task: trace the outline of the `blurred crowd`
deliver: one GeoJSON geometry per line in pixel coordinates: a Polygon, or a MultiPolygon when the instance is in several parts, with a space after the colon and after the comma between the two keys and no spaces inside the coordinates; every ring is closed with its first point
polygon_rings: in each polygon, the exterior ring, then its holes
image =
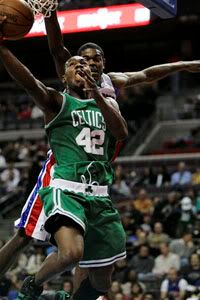
{"type": "Polygon", "coordinates": [[[29,141],[19,138],[17,141],[0,143],[0,197],[1,197],[22,188],[25,190],[27,195],[30,192],[34,185],[43,163],[46,157],[48,146],[45,140],[29,141]],[[23,163],[23,167],[19,168],[15,167],[15,163],[19,163],[23,163]]]}
{"type": "Polygon", "coordinates": [[[183,110],[180,114],[180,118],[185,119],[195,119],[200,117],[200,94],[195,94],[197,95],[187,97],[185,101],[183,106],[183,110]]]}
{"type": "Polygon", "coordinates": [[[25,94],[15,94],[14,96],[14,91],[11,93],[7,93],[1,97],[0,106],[0,130],[4,130],[6,129],[8,130],[22,128],[23,130],[24,124],[26,128],[27,126],[26,124],[31,124],[28,127],[32,127],[30,126],[35,123],[34,127],[42,127],[43,125],[43,116],[42,111],[31,102],[29,97],[25,94]]]}

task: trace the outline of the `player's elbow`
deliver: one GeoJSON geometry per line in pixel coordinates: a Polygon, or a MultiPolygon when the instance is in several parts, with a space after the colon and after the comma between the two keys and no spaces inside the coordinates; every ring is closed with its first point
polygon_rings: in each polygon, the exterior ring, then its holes
{"type": "Polygon", "coordinates": [[[60,45],[59,47],[58,45],[50,48],[50,52],[54,60],[58,61],[62,61],[64,63],[70,58],[70,54],[64,46],[65,45],[60,45]]]}
{"type": "Polygon", "coordinates": [[[116,138],[118,140],[123,140],[127,138],[128,136],[128,130],[127,126],[123,125],[125,126],[123,126],[117,131],[116,138]]]}

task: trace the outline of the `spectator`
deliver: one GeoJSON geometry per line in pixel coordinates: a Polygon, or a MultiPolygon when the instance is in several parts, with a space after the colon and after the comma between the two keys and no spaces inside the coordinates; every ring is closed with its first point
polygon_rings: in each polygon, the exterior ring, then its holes
{"type": "Polygon", "coordinates": [[[195,253],[196,254],[192,254],[190,258],[189,265],[185,266],[184,265],[180,271],[180,274],[187,280],[188,284],[197,288],[200,288],[200,262],[199,255],[195,253]]]}
{"type": "Polygon", "coordinates": [[[64,291],[70,293],[68,294],[72,294],[73,290],[73,282],[70,280],[65,280],[63,283],[63,287],[62,288],[64,291]]]}
{"type": "Polygon", "coordinates": [[[140,285],[144,291],[145,289],[145,285],[141,282],[138,281],[138,278],[136,273],[135,270],[131,269],[130,268],[127,274],[127,278],[125,283],[123,284],[122,285],[122,289],[124,294],[128,296],[132,295],[131,294],[131,289],[132,285],[136,283],[140,285]]]}
{"type": "Polygon", "coordinates": [[[133,283],[131,287],[131,295],[130,300],[142,300],[143,294],[143,290],[142,286],[138,283],[133,283]]]}
{"type": "Polygon", "coordinates": [[[119,178],[117,179],[116,177],[114,184],[113,183],[111,190],[112,188],[112,193],[116,195],[120,195],[126,197],[130,197],[131,195],[131,191],[129,187],[125,181],[124,179],[119,179],[119,178]]]}
{"type": "Polygon", "coordinates": [[[194,213],[193,212],[194,208],[192,202],[192,200],[188,197],[184,197],[181,201],[181,214],[179,220],[177,231],[178,231],[178,236],[184,235],[182,234],[187,231],[192,229],[192,226],[195,222],[196,217],[194,213]]]}
{"type": "Polygon", "coordinates": [[[108,298],[109,300],[112,299],[110,300],[114,299],[115,295],[118,293],[122,293],[122,289],[121,285],[119,281],[112,281],[111,287],[108,293],[108,298]]]}
{"type": "Polygon", "coordinates": [[[181,212],[180,213],[179,202],[179,198],[180,196],[178,192],[172,192],[167,195],[167,201],[164,201],[161,211],[160,220],[164,221],[163,222],[164,228],[164,232],[165,232],[171,237],[176,237],[178,223],[180,218],[181,212]]]}
{"type": "Polygon", "coordinates": [[[170,176],[167,169],[165,165],[164,165],[158,170],[157,174],[156,183],[156,187],[160,187],[164,185],[164,186],[168,186],[170,183],[170,176]]]}
{"type": "Polygon", "coordinates": [[[192,185],[199,185],[200,183],[200,167],[197,167],[196,170],[196,172],[192,174],[192,185]]]}
{"type": "Polygon", "coordinates": [[[200,212],[200,192],[198,192],[198,193],[195,200],[195,209],[197,212],[198,215],[200,212]]]}
{"type": "Polygon", "coordinates": [[[150,246],[153,250],[158,250],[160,248],[160,244],[163,243],[168,243],[170,239],[168,235],[164,233],[163,232],[163,227],[162,223],[158,222],[154,224],[154,232],[151,232],[148,237],[147,239],[150,246]]]}
{"type": "Polygon", "coordinates": [[[114,184],[113,184],[111,189],[113,194],[117,195],[126,196],[124,197],[129,197],[131,196],[131,192],[130,188],[127,184],[125,180],[121,165],[118,165],[115,170],[115,180],[114,184]]]}
{"type": "Polygon", "coordinates": [[[146,168],[148,167],[144,168],[143,173],[138,179],[137,185],[142,186],[140,185],[144,186],[155,185],[156,183],[156,174],[154,172],[153,168],[146,168]]]}
{"type": "Polygon", "coordinates": [[[133,239],[132,240],[134,247],[138,247],[143,244],[146,244],[147,242],[147,233],[143,230],[140,228],[139,227],[136,231],[136,233],[133,239]]]}
{"type": "Polygon", "coordinates": [[[7,163],[8,161],[11,162],[15,162],[16,160],[16,158],[18,154],[17,150],[15,148],[15,143],[13,142],[11,142],[7,144],[4,149],[4,153],[7,163]]]}
{"type": "Polygon", "coordinates": [[[26,274],[26,269],[28,260],[26,255],[25,253],[21,253],[18,258],[17,263],[17,264],[14,269],[11,269],[8,273],[11,278],[12,278],[18,275],[19,274],[26,274]]]}
{"type": "Polygon", "coordinates": [[[161,285],[161,300],[171,299],[176,300],[181,300],[186,299],[183,297],[185,297],[187,286],[188,285],[186,280],[178,277],[177,270],[174,268],[170,268],[169,272],[168,273],[168,278],[163,281],[161,285]]]}
{"type": "Polygon", "coordinates": [[[2,152],[2,150],[0,147],[0,168],[5,168],[6,166],[6,160],[2,152]]]}
{"type": "Polygon", "coordinates": [[[138,196],[133,203],[134,206],[137,210],[143,214],[151,214],[153,207],[153,205],[151,199],[149,198],[145,189],[141,189],[138,194],[138,196]]]}
{"type": "Polygon", "coordinates": [[[180,268],[180,259],[178,255],[170,252],[168,244],[164,243],[163,242],[160,246],[160,250],[161,254],[155,259],[155,266],[153,270],[153,273],[157,275],[162,276],[168,273],[170,269],[170,268],[174,268],[177,270],[181,269],[180,268]]]}
{"type": "Polygon", "coordinates": [[[143,216],[136,208],[135,210],[134,204],[133,202],[132,207],[130,207],[130,213],[133,226],[134,230],[136,230],[143,221],[143,216]]]}
{"type": "Polygon", "coordinates": [[[186,170],[186,164],[184,162],[180,162],[178,165],[177,170],[176,172],[172,174],[171,179],[171,184],[172,186],[177,185],[183,185],[190,184],[192,179],[192,175],[190,171],[186,170]]]}
{"type": "Polygon", "coordinates": [[[180,256],[181,260],[183,263],[187,263],[188,259],[195,250],[196,248],[193,242],[192,234],[190,233],[186,233],[184,234],[183,234],[182,238],[173,240],[172,241],[170,244],[170,251],[180,256]]]}
{"type": "Polygon", "coordinates": [[[148,234],[150,231],[151,233],[151,216],[149,215],[144,215],[143,218],[143,222],[140,226],[142,230],[148,234]]]}
{"type": "Polygon", "coordinates": [[[18,154],[17,159],[19,161],[28,161],[30,148],[30,143],[26,141],[23,141],[23,142],[19,144],[18,150],[18,154]]]}
{"type": "Polygon", "coordinates": [[[52,287],[52,286],[51,282],[47,282],[43,284],[43,292],[41,296],[40,297],[39,296],[40,300],[47,299],[45,300],[54,299],[55,294],[55,290],[52,287]]]}
{"type": "Polygon", "coordinates": [[[17,115],[17,118],[20,120],[29,120],[31,117],[31,109],[30,104],[26,103],[23,103],[20,108],[20,110],[17,115]]]}
{"type": "Polygon", "coordinates": [[[122,291],[121,284],[119,281],[115,280],[114,282],[113,280],[111,287],[111,291],[114,293],[121,292],[122,291]]]}
{"type": "Polygon", "coordinates": [[[129,264],[129,268],[133,269],[138,275],[140,280],[141,279],[142,279],[147,275],[152,272],[153,266],[154,268],[154,260],[152,256],[150,256],[149,251],[149,247],[146,245],[141,245],[139,249],[139,253],[134,256],[133,257],[130,261],[129,264]]]}
{"type": "Polygon", "coordinates": [[[126,212],[121,215],[121,216],[123,227],[126,233],[127,237],[128,240],[130,236],[131,237],[131,239],[134,234],[135,234],[136,226],[134,223],[135,220],[132,219],[132,216],[130,212],[126,212]]]}
{"type": "Polygon", "coordinates": [[[44,259],[43,250],[41,247],[35,247],[35,250],[33,254],[29,257],[27,265],[27,273],[31,275],[35,274],[39,270],[44,259]]]}
{"type": "Polygon", "coordinates": [[[20,171],[19,173],[18,169],[14,168],[13,164],[10,163],[8,166],[8,168],[3,171],[0,176],[0,180],[1,180],[6,191],[6,192],[10,192],[14,190],[18,185],[20,181],[20,171]]]}

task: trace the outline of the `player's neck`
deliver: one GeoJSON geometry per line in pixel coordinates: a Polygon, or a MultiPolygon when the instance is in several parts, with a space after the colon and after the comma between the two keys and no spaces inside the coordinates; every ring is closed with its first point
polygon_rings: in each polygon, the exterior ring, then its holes
{"type": "Polygon", "coordinates": [[[68,92],[69,94],[70,95],[81,100],[88,99],[89,97],[88,93],[86,93],[82,88],[74,87],[76,88],[71,89],[73,88],[69,88],[68,92]]]}

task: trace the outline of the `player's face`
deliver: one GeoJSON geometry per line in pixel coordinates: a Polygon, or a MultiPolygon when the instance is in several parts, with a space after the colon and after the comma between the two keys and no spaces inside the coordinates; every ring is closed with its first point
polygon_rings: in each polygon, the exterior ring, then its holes
{"type": "Polygon", "coordinates": [[[80,56],[73,56],[75,57],[71,57],[66,63],[65,67],[65,71],[64,80],[69,87],[74,88],[72,87],[77,87],[84,88],[85,82],[85,78],[84,80],[85,73],[83,72],[88,72],[91,74],[90,68],[88,64],[84,58],[80,56]]]}
{"type": "Polygon", "coordinates": [[[101,53],[100,50],[91,48],[87,48],[81,52],[81,56],[86,60],[89,65],[90,69],[91,69],[92,75],[95,81],[98,83],[100,82],[101,76],[103,72],[105,64],[105,62],[104,58],[101,53]]]}

